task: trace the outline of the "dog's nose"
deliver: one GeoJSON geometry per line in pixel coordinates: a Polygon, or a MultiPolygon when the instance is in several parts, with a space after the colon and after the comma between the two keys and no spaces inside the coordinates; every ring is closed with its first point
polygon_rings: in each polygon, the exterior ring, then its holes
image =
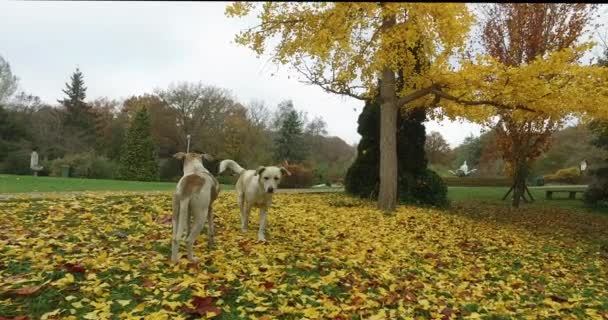
{"type": "Polygon", "coordinates": [[[274,188],[270,187],[271,188],[268,188],[267,192],[269,193],[273,193],[274,192],[274,188]]]}

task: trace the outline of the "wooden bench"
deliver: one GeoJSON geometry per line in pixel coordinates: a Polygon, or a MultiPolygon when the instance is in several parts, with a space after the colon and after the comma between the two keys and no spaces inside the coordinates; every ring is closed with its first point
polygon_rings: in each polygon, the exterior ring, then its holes
{"type": "Polygon", "coordinates": [[[552,200],[553,198],[553,193],[560,193],[560,192],[564,193],[568,193],[569,195],[568,199],[573,200],[577,199],[576,198],[576,193],[584,193],[586,189],[576,188],[557,188],[553,189],[546,189],[545,191],[545,195],[547,200],[552,200]]]}

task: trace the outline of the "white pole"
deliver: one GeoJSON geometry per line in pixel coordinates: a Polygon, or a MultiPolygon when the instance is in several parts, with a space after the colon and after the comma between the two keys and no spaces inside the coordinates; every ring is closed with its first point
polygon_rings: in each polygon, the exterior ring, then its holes
{"type": "Polygon", "coordinates": [[[189,133],[187,136],[187,153],[189,153],[190,141],[191,136],[189,133]]]}

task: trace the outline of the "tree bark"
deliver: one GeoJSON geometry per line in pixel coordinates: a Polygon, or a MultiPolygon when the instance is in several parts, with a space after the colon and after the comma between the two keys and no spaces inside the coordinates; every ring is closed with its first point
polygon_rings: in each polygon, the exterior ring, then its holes
{"type": "Polygon", "coordinates": [[[399,109],[396,103],[396,97],[395,76],[393,71],[389,68],[385,68],[382,73],[380,92],[380,96],[382,100],[381,109],[380,134],[380,184],[377,207],[384,211],[394,211],[397,203],[397,187],[398,183],[397,162],[397,145],[396,141],[397,135],[397,118],[399,109]]]}
{"type": "Polygon", "coordinates": [[[527,176],[527,168],[526,164],[524,160],[518,157],[514,163],[515,167],[514,169],[513,184],[514,185],[513,194],[512,207],[519,208],[521,200],[524,195],[525,191],[525,183],[527,176]]]}

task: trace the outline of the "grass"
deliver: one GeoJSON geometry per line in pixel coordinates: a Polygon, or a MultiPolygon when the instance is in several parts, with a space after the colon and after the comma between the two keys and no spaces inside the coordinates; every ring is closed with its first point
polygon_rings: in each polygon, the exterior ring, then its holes
{"type": "MultiPolygon", "coordinates": [[[[65,178],[59,177],[42,177],[9,175],[0,175],[0,194],[5,193],[55,192],[88,191],[169,191],[175,189],[175,182],[147,182],[100,179],[65,178]]],[[[233,188],[229,185],[222,185],[224,190],[233,188]]]]}
{"type": "MultiPolygon", "coordinates": [[[[509,206],[511,202],[511,194],[505,201],[501,200],[509,188],[507,187],[462,187],[452,186],[448,188],[448,198],[452,201],[457,203],[470,202],[477,202],[499,206],[509,206]]],[[[568,193],[554,193],[552,201],[545,199],[545,189],[550,188],[571,188],[566,186],[553,186],[549,187],[529,187],[530,190],[535,200],[534,202],[522,205],[528,207],[556,207],[578,209],[587,209],[582,199],[582,193],[576,193],[576,200],[572,200],[568,199],[568,193]]],[[[571,186],[575,189],[581,189],[581,186],[571,186]]]]}

